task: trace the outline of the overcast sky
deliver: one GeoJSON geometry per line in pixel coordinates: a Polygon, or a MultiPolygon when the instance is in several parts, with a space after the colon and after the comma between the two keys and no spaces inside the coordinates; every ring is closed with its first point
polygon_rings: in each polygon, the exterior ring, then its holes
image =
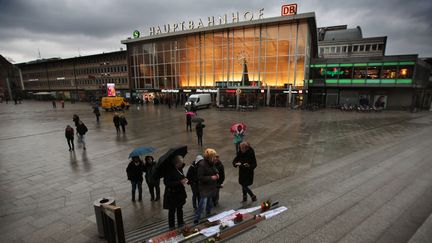
{"type": "Polygon", "coordinates": [[[349,28],[361,26],[364,37],[388,36],[386,55],[407,54],[417,54],[421,57],[432,57],[432,0],[426,0],[314,0],[281,1],[265,0],[159,0],[155,1],[143,0],[0,0],[0,54],[16,63],[38,59],[39,51],[42,58],[60,57],[64,58],[116,51],[127,47],[119,42],[132,35],[133,30],[137,29],[141,31],[142,35],[148,35],[149,27],[190,20],[204,19],[210,16],[217,16],[238,11],[241,13],[247,10],[257,12],[259,8],[264,8],[264,18],[280,16],[280,9],[283,4],[298,3],[298,13],[315,12],[318,27],[347,24],[349,28]]]}

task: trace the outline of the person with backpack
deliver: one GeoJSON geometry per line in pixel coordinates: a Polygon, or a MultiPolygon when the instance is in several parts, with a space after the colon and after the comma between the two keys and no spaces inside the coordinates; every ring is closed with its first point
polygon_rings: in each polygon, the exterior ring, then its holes
{"type": "Polygon", "coordinates": [[[194,209],[196,210],[199,203],[199,197],[200,199],[198,184],[199,183],[198,178],[197,172],[199,165],[199,163],[203,160],[204,160],[203,156],[199,155],[197,155],[195,160],[192,163],[187,172],[188,185],[189,184],[190,185],[192,192],[192,204],[194,209]]]}
{"type": "Polygon", "coordinates": [[[84,123],[80,120],[77,128],[77,133],[79,136],[79,140],[83,145],[83,150],[86,150],[85,135],[88,130],[84,123]]]}
{"type": "Polygon", "coordinates": [[[125,133],[125,126],[128,124],[126,119],[124,115],[122,113],[119,118],[119,123],[122,128],[123,133],[125,133]]]}
{"type": "Polygon", "coordinates": [[[65,137],[66,137],[69,148],[69,151],[73,151],[74,149],[74,129],[69,125],[68,124],[65,130],[65,137]]]}
{"type": "Polygon", "coordinates": [[[100,112],[98,107],[97,104],[94,108],[93,113],[95,114],[98,124],[99,122],[100,112]]]}
{"type": "Polygon", "coordinates": [[[158,201],[160,198],[160,179],[155,179],[154,175],[155,167],[156,164],[153,157],[151,156],[146,156],[145,159],[144,169],[146,182],[148,186],[151,197],[151,201],[158,201]],[[155,190],[156,192],[156,197],[155,194],[155,190]]]}

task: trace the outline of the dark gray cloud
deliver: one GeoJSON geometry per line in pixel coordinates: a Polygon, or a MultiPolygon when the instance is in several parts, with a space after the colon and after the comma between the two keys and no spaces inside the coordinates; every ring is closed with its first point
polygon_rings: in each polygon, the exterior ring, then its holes
{"type": "MultiPolygon", "coordinates": [[[[237,11],[265,9],[264,14],[266,18],[280,15],[280,6],[289,3],[284,1],[215,0],[189,0],[175,1],[161,0],[157,1],[139,0],[91,0],[0,0],[0,54],[11,58],[18,62],[28,61],[38,58],[38,48],[43,57],[67,57],[92,54],[117,50],[123,46],[120,41],[129,37],[134,29],[139,29],[144,35],[148,34],[149,27],[193,19],[204,18],[237,11]]],[[[298,0],[299,12],[316,12],[318,26],[339,25],[346,24],[350,27],[361,26],[365,37],[382,36],[388,36],[387,55],[417,53],[421,56],[432,56],[432,1],[428,0],[405,1],[399,0],[385,0],[381,1],[369,0],[359,1],[325,0],[298,0]]]]}

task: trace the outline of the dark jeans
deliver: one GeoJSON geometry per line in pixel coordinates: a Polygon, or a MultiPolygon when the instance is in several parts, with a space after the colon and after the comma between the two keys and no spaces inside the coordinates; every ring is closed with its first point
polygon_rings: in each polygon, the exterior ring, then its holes
{"type": "Polygon", "coordinates": [[[251,197],[255,196],[251,190],[252,189],[248,188],[248,186],[242,186],[242,190],[244,198],[248,193],[250,197],[251,197]]]}
{"type": "Polygon", "coordinates": [[[97,122],[99,122],[99,115],[96,115],[97,122]]]}
{"type": "Polygon", "coordinates": [[[188,132],[188,130],[192,131],[192,124],[191,123],[187,123],[186,126],[188,132]]]}
{"type": "Polygon", "coordinates": [[[236,153],[237,155],[239,152],[240,148],[240,144],[241,142],[237,143],[235,143],[236,153]]]}
{"type": "Polygon", "coordinates": [[[183,224],[184,226],[183,216],[183,212],[182,207],[179,207],[175,208],[170,208],[168,212],[168,216],[169,226],[170,228],[174,228],[175,226],[175,214],[177,211],[177,219],[178,225],[180,228],[183,224]]]}
{"type": "Polygon", "coordinates": [[[214,195],[212,199],[213,201],[213,205],[216,206],[218,205],[219,198],[219,194],[220,188],[217,188],[216,194],[214,195]]]}
{"type": "Polygon", "coordinates": [[[122,127],[122,130],[124,134],[125,132],[125,125],[120,126],[122,127]]]}
{"type": "Polygon", "coordinates": [[[137,187],[138,187],[139,197],[139,199],[142,199],[142,182],[144,181],[131,181],[132,189],[132,198],[134,201],[135,197],[135,192],[137,187]]]}
{"type": "Polygon", "coordinates": [[[115,126],[116,128],[117,133],[120,133],[120,127],[119,126],[115,126]]]}
{"type": "Polygon", "coordinates": [[[192,200],[193,208],[196,209],[199,204],[199,200],[200,198],[199,192],[198,185],[191,185],[192,193],[192,200]]]}
{"type": "Polygon", "coordinates": [[[202,136],[197,135],[198,139],[198,146],[199,144],[202,148],[203,145],[202,144],[202,136]]]}
{"type": "Polygon", "coordinates": [[[148,186],[152,201],[153,200],[155,199],[155,190],[156,192],[156,198],[159,199],[160,197],[160,188],[159,184],[155,185],[151,184],[147,184],[148,186]]]}
{"type": "Polygon", "coordinates": [[[73,138],[71,139],[67,138],[67,142],[70,150],[71,149],[74,150],[74,139],[73,138]]]}

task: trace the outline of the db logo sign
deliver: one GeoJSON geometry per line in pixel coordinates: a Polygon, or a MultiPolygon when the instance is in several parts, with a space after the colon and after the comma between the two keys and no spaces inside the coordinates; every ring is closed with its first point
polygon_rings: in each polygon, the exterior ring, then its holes
{"type": "Polygon", "coordinates": [[[281,15],[284,16],[294,15],[297,14],[297,4],[286,4],[288,5],[283,5],[281,9],[281,15]]]}

